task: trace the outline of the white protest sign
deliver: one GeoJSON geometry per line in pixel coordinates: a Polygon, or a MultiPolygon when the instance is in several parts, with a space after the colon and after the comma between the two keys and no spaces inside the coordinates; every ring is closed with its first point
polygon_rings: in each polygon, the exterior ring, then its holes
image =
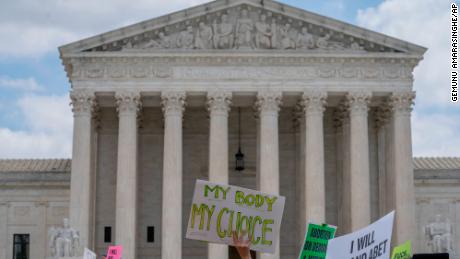
{"type": "Polygon", "coordinates": [[[394,211],[393,211],[372,224],[360,230],[331,240],[329,240],[326,259],[390,259],[390,248],[394,217],[394,211]]]}
{"type": "Polygon", "coordinates": [[[84,250],[83,259],[97,259],[97,257],[95,253],[90,250],[86,248],[84,250]]]}
{"type": "Polygon", "coordinates": [[[250,233],[252,237],[252,242],[251,249],[267,253],[274,253],[283,213],[285,201],[285,197],[266,194],[256,191],[239,187],[212,183],[207,181],[197,180],[188,225],[186,236],[188,239],[192,239],[231,245],[233,244],[232,235],[233,230],[239,233],[244,231],[250,233]]]}

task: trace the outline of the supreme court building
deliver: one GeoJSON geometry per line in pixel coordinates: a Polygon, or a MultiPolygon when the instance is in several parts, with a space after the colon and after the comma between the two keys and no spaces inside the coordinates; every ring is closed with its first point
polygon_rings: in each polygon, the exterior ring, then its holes
{"type": "Polygon", "coordinates": [[[235,258],[227,246],[215,245],[184,239],[195,181],[201,179],[256,189],[286,197],[279,249],[275,255],[259,254],[257,258],[296,258],[308,221],[337,225],[339,235],[361,228],[389,212],[396,209],[393,244],[398,244],[410,239],[421,252],[424,248],[422,227],[415,212],[416,208],[411,136],[411,111],[415,96],[413,89],[413,70],[422,59],[426,49],[420,46],[269,0],[219,0],[112,31],[60,47],[61,58],[72,87],[71,96],[74,118],[74,131],[68,211],[71,226],[80,232],[80,244],[103,255],[110,244],[121,244],[124,248],[123,259],[160,258],[164,259],[235,258]],[[244,156],[244,170],[235,170],[235,155],[240,149],[244,156]]]}

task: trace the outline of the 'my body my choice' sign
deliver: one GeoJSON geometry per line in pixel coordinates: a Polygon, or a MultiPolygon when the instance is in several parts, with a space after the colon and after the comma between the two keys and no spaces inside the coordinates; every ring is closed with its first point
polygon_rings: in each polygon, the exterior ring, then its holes
{"type": "Polygon", "coordinates": [[[266,194],[256,191],[239,187],[217,184],[201,180],[197,180],[188,225],[186,238],[225,244],[233,245],[232,234],[233,231],[249,233],[252,237],[252,242],[251,249],[258,251],[270,253],[274,253],[283,213],[285,201],[285,197],[266,194]]]}

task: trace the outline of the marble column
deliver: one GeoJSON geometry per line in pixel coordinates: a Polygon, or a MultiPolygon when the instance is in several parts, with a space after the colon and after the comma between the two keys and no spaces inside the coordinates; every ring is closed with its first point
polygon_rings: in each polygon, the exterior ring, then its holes
{"type": "Polygon", "coordinates": [[[117,178],[116,191],[116,244],[123,245],[123,258],[132,259],[136,259],[137,219],[137,191],[138,187],[137,183],[138,175],[137,169],[138,133],[138,125],[137,121],[141,106],[140,93],[127,91],[125,92],[117,92],[115,96],[116,100],[119,119],[118,140],[117,178]]]}
{"type": "Polygon", "coordinates": [[[338,229],[337,230],[339,235],[351,232],[351,207],[350,172],[350,122],[348,110],[348,106],[346,102],[341,102],[336,111],[336,124],[337,138],[338,166],[341,173],[337,182],[340,184],[338,193],[339,207],[338,229]]]}
{"type": "Polygon", "coordinates": [[[392,129],[393,141],[393,169],[395,201],[394,202],[396,211],[395,218],[395,223],[394,236],[395,244],[399,244],[409,240],[414,240],[416,231],[415,220],[415,199],[414,180],[412,150],[411,125],[411,114],[413,102],[415,96],[415,92],[396,92],[391,95],[390,102],[393,113],[393,125],[392,129]]]}
{"type": "MultiPolygon", "coordinates": [[[[258,178],[260,191],[267,193],[278,195],[279,193],[279,146],[278,123],[278,117],[282,96],[282,92],[268,91],[258,92],[256,106],[259,112],[260,134],[260,146],[258,147],[260,150],[260,175],[258,178]]],[[[279,236],[278,241],[275,245],[276,253],[272,254],[260,253],[260,259],[280,259],[280,253],[279,236]]]]}
{"type": "MultiPolygon", "coordinates": [[[[301,101],[294,107],[294,113],[296,129],[296,147],[297,157],[296,186],[296,208],[303,208],[305,201],[305,186],[304,182],[305,162],[305,145],[302,143],[305,143],[305,135],[306,129],[304,112],[304,108],[301,101]]],[[[307,223],[304,218],[306,218],[304,209],[298,209],[297,220],[297,246],[298,244],[297,250],[301,251],[300,250],[303,245],[307,223]]]]}
{"type": "MultiPolygon", "coordinates": [[[[322,91],[310,91],[303,93],[302,99],[302,103],[304,107],[305,117],[305,142],[301,143],[305,146],[305,166],[303,178],[305,187],[304,196],[304,203],[301,207],[305,212],[302,222],[315,222],[319,224],[325,223],[326,202],[325,183],[324,139],[323,122],[323,115],[326,103],[327,93],[322,91]]],[[[304,233],[306,230],[306,223],[303,227],[304,233]]]]}
{"type": "Polygon", "coordinates": [[[70,225],[80,233],[80,251],[84,246],[93,249],[93,237],[92,233],[93,225],[93,202],[94,196],[93,187],[93,175],[91,153],[92,155],[92,118],[96,106],[94,93],[89,91],[79,90],[73,90],[70,95],[74,117],[73,136],[73,148],[72,153],[70,203],[70,225]]]}
{"type": "Polygon", "coordinates": [[[182,161],[183,152],[182,131],[182,121],[185,102],[185,92],[177,91],[168,91],[161,94],[165,123],[164,132],[163,183],[162,206],[162,246],[161,251],[162,259],[173,259],[182,258],[182,172],[183,168],[182,161]]]}
{"type": "MultiPolygon", "coordinates": [[[[229,166],[228,161],[229,154],[228,153],[228,118],[232,96],[231,92],[221,91],[216,91],[214,92],[209,92],[207,96],[208,100],[208,107],[210,114],[209,160],[209,181],[216,183],[228,184],[228,177],[229,179],[228,170],[229,166]]],[[[208,258],[228,259],[229,252],[227,245],[209,243],[208,248],[208,258]]]]}
{"type": "Polygon", "coordinates": [[[387,194],[388,196],[387,187],[387,175],[388,169],[387,160],[386,156],[387,156],[387,127],[390,115],[390,112],[388,106],[382,103],[375,111],[375,129],[377,133],[378,162],[378,180],[379,196],[379,216],[381,217],[387,214],[387,194]]]}
{"type": "Polygon", "coordinates": [[[347,99],[349,108],[350,124],[350,143],[349,147],[350,155],[350,189],[351,231],[357,230],[370,224],[371,219],[370,202],[370,178],[369,155],[368,122],[368,105],[370,101],[371,94],[367,92],[351,92],[347,94],[347,99]]]}

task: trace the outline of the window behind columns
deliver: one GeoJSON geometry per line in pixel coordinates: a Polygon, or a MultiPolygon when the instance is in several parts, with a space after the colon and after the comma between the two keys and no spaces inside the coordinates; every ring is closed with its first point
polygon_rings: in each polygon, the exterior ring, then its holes
{"type": "Polygon", "coordinates": [[[13,239],[13,259],[29,259],[29,247],[30,235],[28,234],[14,234],[13,239]]]}
{"type": "Polygon", "coordinates": [[[111,243],[112,241],[112,228],[110,226],[106,226],[105,228],[104,226],[104,242],[107,243],[111,243]]]}
{"type": "Polygon", "coordinates": [[[148,226],[147,229],[147,242],[150,243],[154,243],[154,226],[148,226]]]}

